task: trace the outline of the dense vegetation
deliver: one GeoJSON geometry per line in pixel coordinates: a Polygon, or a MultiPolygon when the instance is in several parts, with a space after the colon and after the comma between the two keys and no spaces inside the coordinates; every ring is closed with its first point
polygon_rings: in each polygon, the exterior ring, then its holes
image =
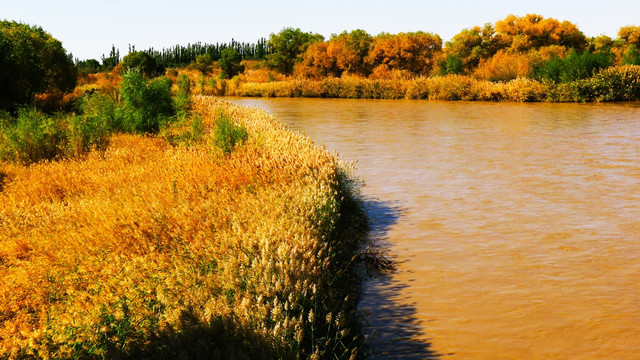
{"type": "Polygon", "coordinates": [[[207,98],[195,98],[192,106],[202,120],[200,139],[190,142],[171,142],[193,129],[191,124],[177,124],[158,137],[122,134],[113,135],[107,148],[89,152],[86,156],[25,166],[6,164],[1,166],[0,220],[0,358],[112,359],[119,358],[175,359],[180,358],[347,358],[363,355],[355,315],[355,282],[350,266],[358,242],[358,213],[346,175],[334,157],[312,144],[310,140],[287,130],[264,112],[236,107],[207,98]]]}
{"type": "MultiPolygon", "coordinates": [[[[438,34],[420,32],[371,35],[360,29],[334,34],[327,40],[321,35],[294,28],[286,28],[255,44],[242,44],[235,42],[229,44],[177,46],[172,50],[142,52],[154,59],[159,73],[164,70],[190,76],[199,93],[217,95],[382,98],[406,98],[537,101],[589,101],[636,100],[640,97],[633,86],[621,92],[611,89],[616,95],[604,94],[599,80],[605,77],[624,83],[629,82],[617,76],[633,76],[638,72],[632,66],[640,66],[640,26],[623,26],[615,39],[603,35],[589,39],[571,22],[530,14],[525,16],[511,15],[500,21],[464,29],[445,43],[438,34]],[[534,91],[534,96],[512,95],[514,89],[524,84],[533,88],[516,89],[518,93],[534,91]],[[448,84],[429,88],[413,89],[423,84],[448,84]]],[[[108,58],[103,56],[102,66],[96,59],[77,63],[81,73],[87,73],[110,69],[120,62],[119,51],[113,47],[108,58]]]]}
{"type": "MultiPolygon", "coordinates": [[[[44,71],[61,58],[61,64],[75,70],[60,43],[40,28],[4,21],[1,58],[10,66],[25,67],[23,74],[55,76],[35,79],[31,88],[12,88],[25,91],[23,97],[4,98],[7,111],[0,112],[0,359],[52,359],[301,358],[350,359],[364,355],[355,309],[358,287],[352,262],[366,224],[348,168],[302,135],[292,133],[267,114],[192,95],[195,85],[186,74],[162,76],[157,61],[145,52],[131,52],[109,72],[83,74],[76,90],[58,85],[56,71],[44,71]],[[54,89],[61,97],[47,96],[54,89]]],[[[221,65],[229,77],[242,70],[241,56],[235,48],[222,49],[221,65]]],[[[193,70],[203,75],[211,71],[214,63],[209,54],[198,55],[193,70]]]]}
{"type": "Polygon", "coordinates": [[[33,27],[12,21],[0,21],[0,111],[15,111],[20,105],[33,101],[35,95],[40,93],[65,92],[72,90],[76,84],[76,70],[71,58],[66,52],[61,43],[39,27],[33,27]]]}
{"type": "Polygon", "coordinates": [[[198,44],[161,50],[131,51],[123,58],[114,46],[107,57],[74,62],[61,43],[41,28],[10,21],[0,21],[0,305],[0,359],[55,358],[195,358],[203,356],[226,358],[352,358],[363,355],[355,313],[353,258],[364,223],[354,187],[341,163],[300,135],[292,133],[265,114],[195,95],[296,96],[511,101],[609,101],[640,100],[640,26],[621,27],[616,40],[605,36],[589,39],[572,23],[529,14],[463,30],[446,43],[436,34],[420,32],[371,35],[360,29],[333,35],[327,40],[317,34],[288,27],[255,44],[198,44]]]}

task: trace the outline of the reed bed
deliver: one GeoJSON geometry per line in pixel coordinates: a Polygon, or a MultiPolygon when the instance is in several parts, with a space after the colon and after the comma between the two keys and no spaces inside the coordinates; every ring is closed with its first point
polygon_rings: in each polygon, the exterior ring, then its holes
{"type": "Polygon", "coordinates": [[[385,99],[421,99],[436,100],[541,102],[631,101],[640,99],[640,91],[637,84],[640,84],[640,66],[628,65],[603,69],[590,78],[566,83],[557,83],[549,81],[540,81],[524,77],[504,82],[494,82],[461,75],[453,75],[400,79],[370,79],[351,76],[344,76],[340,78],[326,78],[318,80],[308,79],[293,79],[263,83],[251,82],[240,83],[235,90],[235,95],[253,97],[299,97],[385,99]]]}
{"type": "Polygon", "coordinates": [[[195,97],[194,110],[202,117],[205,134],[195,145],[172,145],[160,137],[115,134],[105,151],[91,151],[86,157],[26,165],[0,163],[0,359],[235,358],[356,358],[362,355],[362,344],[354,311],[357,283],[351,270],[361,231],[366,227],[357,199],[356,190],[344,164],[300,134],[292,132],[261,110],[240,107],[206,97],[195,97]],[[215,115],[222,111],[248,131],[248,140],[226,155],[214,145],[215,115]]]}

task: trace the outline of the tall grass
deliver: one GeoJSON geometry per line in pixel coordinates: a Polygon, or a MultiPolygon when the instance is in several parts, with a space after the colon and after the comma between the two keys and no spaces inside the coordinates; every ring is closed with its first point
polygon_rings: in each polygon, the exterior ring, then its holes
{"type": "MultiPolygon", "coordinates": [[[[268,97],[308,97],[386,99],[420,99],[458,101],[509,101],[524,102],[539,101],[566,102],[640,100],[635,84],[640,83],[640,66],[630,65],[619,67],[611,67],[599,70],[598,63],[594,62],[593,75],[585,79],[580,75],[566,75],[578,77],[574,80],[562,83],[556,83],[547,79],[537,80],[524,77],[519,77],[508,81],[494,82],[461,75],[454,75],[401,79],[370,79],[354,77],[328,78],[319,80],[293,79],[275,82],[257,83],[241,83],[234,94],[241,96],[268,97]]],[[[579,61],[591,61],[576,55],[579,61]]]]}
{"type": "Polygon", "coordinates": [[[175,146],[158,137],[116,133],[103,153],[92,151],[83,159],[70,158],[27,166],[0,162],[0,358],[15,359],[31,358],[82,359],[149,358],[160,359],[193,358],[283,358],[354,358],[362,355],[355,314],[351,262],[363,224],[357,200],[339,161],[301,135],[289,131],[266,113],[198,97],[193,105],[202,120],[203,137],[189,147],[175,146]],[[222,108],[234,126],[245,125],[249,137],[225,156],[211,146],[216,129],[215,118],[222,108]]]}

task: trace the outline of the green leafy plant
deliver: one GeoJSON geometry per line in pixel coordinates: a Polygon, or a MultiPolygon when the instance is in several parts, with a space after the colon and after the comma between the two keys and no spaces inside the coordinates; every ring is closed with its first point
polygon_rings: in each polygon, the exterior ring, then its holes
{"type": "Polygon", "coordinates": [[[234,124],[232,120],[226,112],[220,112],[215,122],[216,128],[214,135],[214,141],[216,146],[222,150],[223,154],[228,154],[232,152],[237,145],[245,142],[248,137],[247,129],[242,125],[238,126],[234,124]]]}
{"type": "Polygon", "coordinates": [[[0,122],[0,160],[4,160],[13,161],[25,164],[51,159],[56,157],[62,155],[66,138],[62,116],[48,116],[32,108],[26,108],[18,111],[18,115],[16,119],[6,118],[0,122]]]}
{"type": "Polygon", "coordinates": [[[240,53],[236,49],[232,48],[226,48],[222,50],[220,59],[218,62],[219,67],[222,69],[226,76],[226,77],[231,78],[240,73],[244,71],[244,65],[241,65],[242,57],[240,53]]]}
{"type": "Polygon", "coordinates": [[[171,81],[164,77],[153,80],[149,83],[136,69],[129,69],[123,76],[120,92],[124,101],[123,106],[118,109],[119,113],[118,115],[122,117],[119,130],[134,133],[157,133],[162,125],[172,121],[175,114],[175,110],[171,93],[171,81]]]}

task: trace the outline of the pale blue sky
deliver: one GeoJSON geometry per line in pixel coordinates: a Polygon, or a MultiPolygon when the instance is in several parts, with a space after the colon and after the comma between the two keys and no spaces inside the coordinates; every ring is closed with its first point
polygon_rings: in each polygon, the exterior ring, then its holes
{"type": "Polygon", "coordinates": [[[521,15],[532,13],[573,22],[588,36],[603,34],[615,37],[619,28],[626,25],[640,25],[640,0],[610,0],[606,1],[576,0],[501,1],[497,0],[472,1],[450,0],[428,1],[406,0],[386,0],[354,1],[342,0],[306,1],[284,0],[174,1],[162,0],[150,1],[128,0],[0,0],[0,19],[14,20],[41,26],[62,42],[65,48],[80,59],[99,58],[104,53],[108,54],[112,44],[119,48],[122,56],[128,51],[128,44],[135,44],[137,49],[158,48],[198,41],[212,43],[230,41],[232,37],[239,41],[251,42],[287,27],[296,27],[321,34],[328,38],[333,33],[361,28],[373,35],[383,32],[395,33],[421,30],[438,34],[446,41],[462,29],[489,22],[494,23],[510,14],[521,15]]]}

